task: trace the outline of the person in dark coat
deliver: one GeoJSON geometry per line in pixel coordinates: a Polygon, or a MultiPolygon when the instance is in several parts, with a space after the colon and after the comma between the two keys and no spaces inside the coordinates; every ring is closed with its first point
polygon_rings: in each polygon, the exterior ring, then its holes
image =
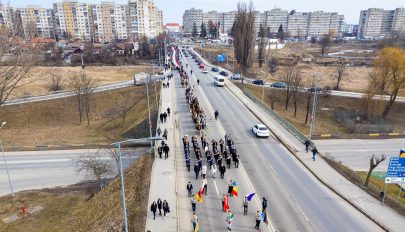
{"type": "Polygon", "coordinates": [[[171,110],[168,106],[167,110],[167,114],[170,118],[170,114],[171,110]]]}
{"type": "Polygon", "coordinates": [[[267,208],[267,200],[264,196],[262,202],[262,211],[265,211],[267,208]]]}
{"type": "Polygon", "coordinates": [[[191,161],[190,156],[187,152],[186,157],[186,166],[189,173],[190,171],[191,161]]]}
{"type": "Polygon", "coordinates": [[[168,154],[170,149],[168,145],[166,143],[165,146],[164,145],[163,150],[165,154],[165,159],[169,158],[168,157],[168,154]]]}
{"type": "Polygon", "coordinates": [[[167,201],[165,200],[164,200],[162,205],[164,214],[164,220],[166,216],[166,214],[170,213],[170,209],[167,201]]]}
{"type": "Polygon", "coordinates": [[[163,149],[162,146],[159,146],[158,149],[158,153],[161,160],[162,158],[163,149]]]}
{"type": "Polygon", "coordinates": [[[151,205],[151,210],[153,213],[154,218],[152,219],[156,220],[155,219],[157,208],[157,203],[154,201],[151,205]]]}
{"type": "Polygon", "coordinates": [[[236,154],[234,160],[235,168],[238,168],[239,166],[239,154],[236,154]]]}
{"type": "Polygon", "coordinates": [[[163,119],[165,123],[167,118],[167,113],[165,111],[163,114],[163,119]]]}
{"type": "Polygon", "coordinates": [[[188,195],[190,198],[192,194],[193,186],[190,181],[189,181],[186,188],[187,188],[188,194],[188,195]]]}
{"type": "Polygon", "coordinates": [[[200,169],[199,168],[196,162],[194,166],[194,170],[195,174],[197,180],[198,178],[200,169]]]}
{"type": "Polygon", "coordinates": [[[231,196],[233,196],[232,193],[233,188],[232,181],[233,183],[232,178],[229,182],[228,189],[228,194],[231,196]]]}
{"type": "Polygon", "coordinates": [[[220,174],[222,179],[224,179],[224,175],[226,171],[226,168],[224,164],[222,164],[219,168],[220,174]]]}
{"type": "Polygon", "coordinates": [[[160,122],[163,123],[163,115],[164,114],[160,113],[159,118],[160,118],[160,122]]]}
{"type": "Polygon", "coordinates": [[[162,202],[160,198],[158,198],[157,202],[157,206],[159,210],[159,214],[161,217],[162,213],[161,214],[162,206],[162,202]]]}
{"type": "Polygon", "coordinates": [[[316,157],[316,156],[318,152],[318,151],[316,147],[315,146],[312,150],[313,157],[312,158],[314,162],[316,157]]]}
{"type": "Polygon", "coordinates": [[[306,153],[308,153],[310,143],[311,142],[307,139],[304,144],[305,144],[306,149],[306,153]]]}

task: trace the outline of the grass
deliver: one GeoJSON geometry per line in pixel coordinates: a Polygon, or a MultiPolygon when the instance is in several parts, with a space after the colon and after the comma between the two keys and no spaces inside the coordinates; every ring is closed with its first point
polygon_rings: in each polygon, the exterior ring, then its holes
{"type": "MultiPolygon", "coordinates": [[[[336,134],[343,135],[347,137],[354,136],[349,131],[335,120],[335,112],[341,107],[355,110],[361,108],[362,103],[362,99],[349,98],[343,97],[331,96],[323,97],[319,95],[318,99],[315,132],[313,134],[317,135],[324,134],[336,134]]],[[[294,109],[292,100],[291,98],[288,110],[285,110],[285,101],[284,90],[278,89],[263,88],[260,86],[248,84],[244,84],[243,88],[254,94],[259,99],[261,100],[264,89],[264,101],[269,107],[271,104],[271,94],[274,93],[275,97],[274,110],[290,122],[295,127],[305,134],[309,134],[310,127],[310,123],[305,124],[306,108],[307,98],[302,92],[301,94],[297,109],[297,115],[295,118],[293,112],[294,109]]],[[[404,133],[405,131],[405,118],[402,117],[405,104],[396,102],[394,105],[387,119],[390,122],[395,126],[395,132],[404,133]]],[[[240,87],[242,87],[240,83],[236,82],[234,83],[240,87]]]]}
{"type": "MultiPolygon", "coordinates": [[[[31,71],[29,79],[25,79],[22,87],[16,89],[10,97],[10,99],[16,98],[49,94],[47,87],[50,77],[48,74],[52,72],[58,72],[62,77],[62,84],[63,90],[70,90],[68,79],[72,73],[82,73],[82,67],[34,67],[31,71]]],[[[132,80],[135,73],[138,73],[146,70],[148,66],[144,65],[139,65],[135,66],[87,66],[85,69],[86,74],[94,80],[95,85],[104,85],[123,81],[132,80]]]]}
{"type": "MultiPolygon", "coordinates": [[[[1,131],[1,137],[6,147],[30,146],[43,145],[74,144],[82,144],[89,143],[93,144],[109,142],[109,139],[117,140],[122,139],[124,134],[144,121],[147,117],[145,86],[137,86],[122,89],[103,92],[93,93],[91,100],[90,123],[88,127],[85,117],[83,123],[79,125],[79,115],[77,109],[75,97],[61,98],[53,100],[37,102],[26,104],[6,106],[1,106],[0,114],[0,118],[7,123],[1,131]],[[124,111],[116,109],[125,105],[128,109],[124,122],[123,117],[124,111]]],[[[155,109],[155,93],[154,88],[150,88],[151,104],[151,109],[155,109]]],[[[148,130],[148,126],[142,126],[141,130],[148,130]]]]}
{"type": "MultiPolygon", "coordinates": [[[[123,224],[119,178],[115,178],[111,183],[89,200],[83,188],[79,191],[75,188],[63,188],[25,191],[17,193],[15,197],[6,196],[0,198],[0,217],[3,218],[17,212],[20,213],[20,207],[23,205],[28,208],[38,205],[44,206],[44,209],[36,214],[24,217],[14,222],[7,224],[0,222],[0,231],[16,232],[21,231],[116,231],[122,230],[123,224]]],[[[147,202],[147,198],[149,194],[150,174],[154,158],[152,154],[147,154],[134,162],[125,172],[126,199],[129,228],[130,231],[145,231],[147,202]]]]}

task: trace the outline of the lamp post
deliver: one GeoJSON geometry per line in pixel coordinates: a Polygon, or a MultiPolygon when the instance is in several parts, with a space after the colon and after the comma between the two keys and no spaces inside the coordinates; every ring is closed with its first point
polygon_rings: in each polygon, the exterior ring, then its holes
{"type": "MultiPolygon", "coordinates": [[[[0,138],[0,143],[2,151],[2,154],[3,158],[6,171],[8,178],[9,185],[12,196],[14,196],[15,195],[12,187],[11,179],[10,177],[8,168],[7,163],[4,152],[3,143],[1,139],[0,138]]],[[[6,123],[7,122],[2,122],[1,126],[0,127],[0,131],[2,128],[6,123]]]]}
{"type": "Polygon", "coordinates": [[[125,228],[125,232],[128,232],[127,214],[126,209],[125,191],[124,182],[123,171],[122,164],[121,147],[121,143],[117,143],[116,145],[118,149],[119,159],[120,176],[121,186],[122,204],[123,210],[124,224],[125,228]]]}

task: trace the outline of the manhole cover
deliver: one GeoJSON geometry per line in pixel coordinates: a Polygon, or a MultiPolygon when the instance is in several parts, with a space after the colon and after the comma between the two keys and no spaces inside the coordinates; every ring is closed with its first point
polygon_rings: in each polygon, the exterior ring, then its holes
{"type": "Polygon", "coordinates": [[[173,172],[165,171],[161,173],[164,175],[169,175],[173,172]]]}

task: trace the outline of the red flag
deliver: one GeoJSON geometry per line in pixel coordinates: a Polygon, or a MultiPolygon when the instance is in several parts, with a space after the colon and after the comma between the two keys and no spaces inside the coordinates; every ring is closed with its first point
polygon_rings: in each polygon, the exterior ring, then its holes
{"type": "Polygon", "coordinates": [[[223,208],[224,212],[226,212],[230,209],[228,201],[228,195],[225,195],[224,200],[224,210],[223,208]]]}

